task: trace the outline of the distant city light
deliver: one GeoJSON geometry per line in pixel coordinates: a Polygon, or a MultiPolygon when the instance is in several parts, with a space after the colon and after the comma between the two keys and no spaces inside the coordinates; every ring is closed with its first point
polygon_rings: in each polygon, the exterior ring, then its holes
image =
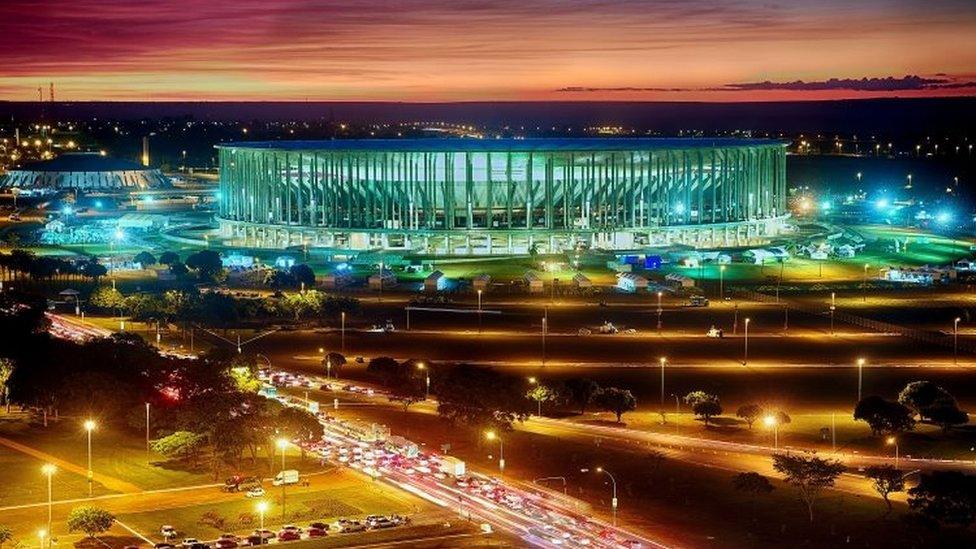
{"type": "Polygon", "coordinates": [[[882,210],[886,209],[889,207],[890,203],[888,199],[886,198],[881,198],[876,201],[875,205],[877,209],[882,210]]]}
{"type": "Polygon", "coordinates": [[[952,221],[952,214],[947,211],[940,211],[936,216],[936,221],[943,224],[952,221]]]}

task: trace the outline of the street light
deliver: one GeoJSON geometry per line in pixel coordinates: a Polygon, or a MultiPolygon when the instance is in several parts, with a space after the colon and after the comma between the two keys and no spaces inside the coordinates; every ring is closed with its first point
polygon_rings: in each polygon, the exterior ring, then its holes
{"type": "Polygon", "coordinates": [[[547,309],[545,315],[542,319],[542,366],[545,366],[546,362],[546,346],[547,324],[547,319],[548,311],[547,309]]]}
{"type": "Polygon", "coordinates": [[[662,300],[663,292],[659,291],[657,293],[657,329],[659,333],[662,328],[662,300]]]}
{"type": "Polygon", "coordinates": [[[419,370],[424,371],[425,375],[425,400],[429,400],[430,379],[429,372],[426,366],[423,362],[418,362],[415,367],[419,370]]]}
{"type": "Polygon", "coordinates": [[[341,352],[345,355],[345,326],[346,314],[344,310],[341,314],[341,352]]]}
{"type": "Polygon", "coordinates": [[[57,467],[54,464],[48,463],[42,466],[42,472],[47,476],[48,494],[48,511],[47,532],[49,535],[52,531],[53,502],[52,493],[52,480],[53,474],[57,471],[57,467]]]}
{"type": "Polygon", "coordinates": [[[96,421],[89,419],[84,422],[84,428],[87,433],[87,456],[88,468],[87,473],[89,493],[89,497],[93,497],[93,480],[92,457],[92,432],[96,427],[96,421]]]}
{"type": "Polygon", "coordinates": [[[867,283],[867,279],[869,264],[865,263],[863,267],[863,271],[862,294],[862,302],[866,303],[867,283]]]}
{"type": "Polygon", "coordinates": [[[282,519],[285,515],[286,501],[286,485],[284,472],[285,470],[285,450],[288,444],[288,440],[284,438],[279,438],[277,441],[277,446],[281,453],[281,477],[280,481],[282,490],[282,519]]]}
{"type": "Polygon", "coordinates": [[[744,345],[743,366],[747,365],[748,357],[748,343],[749,327],[751,320],[750,318],[744,318],[744,345]]]}
{"type": "Polygon", "coordinates": [[[39,545],[40,548],[43,549],[44,545],[44,541],[47,536],[48,532],[47,530],[43,529],[42,529],[38,531],[39,545]]]}
{"type": "Polygon", "coordinates": [[[953,337],[954,361],[954,365],[958,365],[958,326],[961,319],[959,316],[954,319],[953,332],[953,337]]]}
{"type": "Polygon", "coordinates": [[[660,357],[661,376],[660,399],[661,409],[663,410],[664,405],[665,391],[665,368],[667,361],[667,357],[660,357]]]}
{"type": "Polygon", "coordinates": [[[726,269],[726,265],[720,265],[719,269],[720,279],[720,296],[719,294],[720,301],[724,300],[724,272],[726,269]]]}
{"type": "Polygon", "coordinates": [[[862,401],[862,393],[863,371],[863,367],[865,363],[865,359],[860,357],[857,361],[858,369],[858,402],[862,401]]]}
{"type": "Polygon", "coordinates": [[[479,335],[482,331],[482,296],[483,290],[479,289],[477,290],[478,308],[479,331],[479,335]]]}
{"type": "Polygon", "coordinates": [[[265,501],[260,501],[256,503],[256,508],[259,514],[259,524],[262,531],[264,530],[264,517],[268,507],[268,503],[265,501]]]}
{"type": "MultiPolygon", "coordinates": [[[[538,381],[536,377],[532,376],[531,376],[527,378],[529,385],[538,385],[538,381]]],[[[541,400],[537,400],[537,416],[541,418],[541,400]]]]}
{"type": "Polygon", "coordinates": [[[836,306],[836,292],[831,292],[831,304],[829,309],[830,315],[830,331],[831,335],[834,335],[834,317],[836,306]]]}
{"type": "Polygon", "coordinates": [[[769,428],[773,428],[774,438],[774,449],[778,449],[778,418],[774,415],[768,415],[764,417],[764,424],[769,428]]]}
{"type": "Polygon", "coordinates": [[[489,441],[493,441],[497,439],[499,443],[499,462],[498,460],[500,474],[504,473],[505,464],[503,439],[499,436],[493,430],[485,431],[485,438],[489,441]]]}
{"type": "Polygon", "coordinates": [[[894,456],[895,462],[895,468],[897,469],[899,465],[899,448],[897,438],[893,436],[889,436],[886,440],[886,445],[893,445],[895,452],[894,456]]]}
{"type": "MultiPolygon", "coordinates": [[[[613,526],[616,527],[617,523],[616,519],[618,504],[617,491],[617,487],[615,479],[613,475],[601,467],[595,467],[594,472],[606,474],[611,480],[612,484],[612,508],[613,526]]],[[[579,470],[583,473],[588,473],[590,469],[584,468],[579,470]]]]}

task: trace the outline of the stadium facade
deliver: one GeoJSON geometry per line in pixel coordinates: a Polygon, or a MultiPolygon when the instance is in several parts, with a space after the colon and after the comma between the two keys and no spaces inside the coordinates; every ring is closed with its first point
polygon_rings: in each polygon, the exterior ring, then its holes
{"type": "Polygon", "coordinates": [[[30,163],[21,168],[12,170],[0,178],[0,187],[27,190],[49,189],[54,190],[78,190],[88,192],[122,192],[169,187],[171,182],[159,170],[143,166],[134,162],[102,156],[98,153],[65,153],[53,159],[30,163]]]}
{"type": "Polygon", "coordinates": [[[549,138],[545,139],[442,139],[249,142],[220,144],[220,228],[222,236],[234,245],[275,248],[305,245],[340,250],[400,250],[419,254],[472,255],[550,253],[582,248],[628,250],[681,244],[703,248],[753,245],[768,241],[783,229],[787,217],[786,143],[778,140],[681,138],[549,138]]]}

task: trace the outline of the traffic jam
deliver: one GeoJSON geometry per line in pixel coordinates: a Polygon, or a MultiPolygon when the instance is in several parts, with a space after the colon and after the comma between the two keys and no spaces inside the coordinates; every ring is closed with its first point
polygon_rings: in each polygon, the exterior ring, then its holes
{"type": "Polygon", "coordinates": [[[262,369],[257,376],[265,385],[260,393],[287,406],[306,408],[319,418],[325,433],[320,441],[305,445],[305,450],[329,462],[356,470],[379,482],[386,482],[443,508],[452,509],[462,518],[480,524],[482,533],[489,534],[497,527],[533,545],[543,547],[592,547],[633,549],[665,546],[578,512],[581,502],[554,492],[520,490],[500,479],[468,470],[465,463],[456,457],[428,452],[418,444],[392,434],[385,426],[353,420],[341,419],[320,410],[318,402],[278,393],[278,388],[311,389],[383,397],[380,390],[330,381],[319,377],[262,369]]]}

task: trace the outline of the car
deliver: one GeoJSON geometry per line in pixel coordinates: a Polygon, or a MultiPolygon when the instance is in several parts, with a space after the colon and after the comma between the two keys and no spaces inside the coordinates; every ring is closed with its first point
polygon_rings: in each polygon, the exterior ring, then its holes
{"type": "Polygon", "coordinates": [[[279,542],[300,540],[300,535],[298,532],[286,530],[281,530],[278,534],[277,538],[279,542]]]}
{"type": "Polygon", "coordinates": [[[643,545],[640,541],[631,539],[630,540],[626,540],[621,543],[622,546],[628,549],[642,549],[643,545]]]}
{"type": "Polygon", "coordinates": [[[715,327],[716,326],[711,326],[707,333],[706,332],[707,337],[712,338],[723,338],[724,336],[723,330],[715,327]]]}
{"type": "Polygon", "coordinates": [[[709,307],[709,300],[703,296],[697,295],[691,297],[689,301],[689,307],[709,307]]]}
{"type": "Polygon", "coordinates": [[[370,528],[375,529],[382,529],[389,528],[397,526],[397,523],[385,517],[380,517],[380,518],[370,523],[370,528]]]}
{"type": "Polygon", "coordinates": [[[177,533],[176,529],[170,525],[162,525],[160,531],[161,535],[165,538],[175,537],[177,533]]]}
{"type": "Polygon", "coordinates": [[[298,533],[300,534],[303,530],[299,527],[294,525],[286,525],[281,528],[282,531],[286,531],[298,533]]]}
{"type": "Polygon", "coordinates": [[[182,546],[187,547],[188,547],[194,544],[200,543],[200,541],[196,538],[184,538],[181,543],[182,546]]]}
{"type": "Polygon", "coordinates": [[[327,535],[327,529],[311,527],[307,529],[308,537],[312,538],[313,537],[323,537],[327,535]]]}
{"type": "Polygon", "coordinates": [[[248,536],[245,540],[246,544],[250,546],[266,544],[267,540],[263,539],[261,536],[252,534],[248,536]]]}
{"type": "Polygon", "coordinates": [[[236,539],[224,538],[222,537],[214,542],[215,547],[219,549],[233,549],[238,547],[240,545],[236,539]]]}
{"type": "Polygon", "coordinates": [[[366,530],[366,526],[358,521],[348,521],[339,524],[339,531],[343,533],[361,532],[366,530]]]}
{"type": "Polygon", "coordinates": [[[245,497],[250,498],[257,498],[265,496],[265,490],[259,486],[249,488],[245,494],[245,497]]]}
{"type": "Polygon", "coordinates": [[[162,542],[154,544],[154,549],[175,549],[175,546],[173,544],[165,542],[162,542]]]}
{"type": "Polygon", "coordinates": [[[275,533],[268,529],[259,529],[253,531],[252,536],[257,536],[263,539],[263,540],[267,540],[275,537],[275,533]]]}

